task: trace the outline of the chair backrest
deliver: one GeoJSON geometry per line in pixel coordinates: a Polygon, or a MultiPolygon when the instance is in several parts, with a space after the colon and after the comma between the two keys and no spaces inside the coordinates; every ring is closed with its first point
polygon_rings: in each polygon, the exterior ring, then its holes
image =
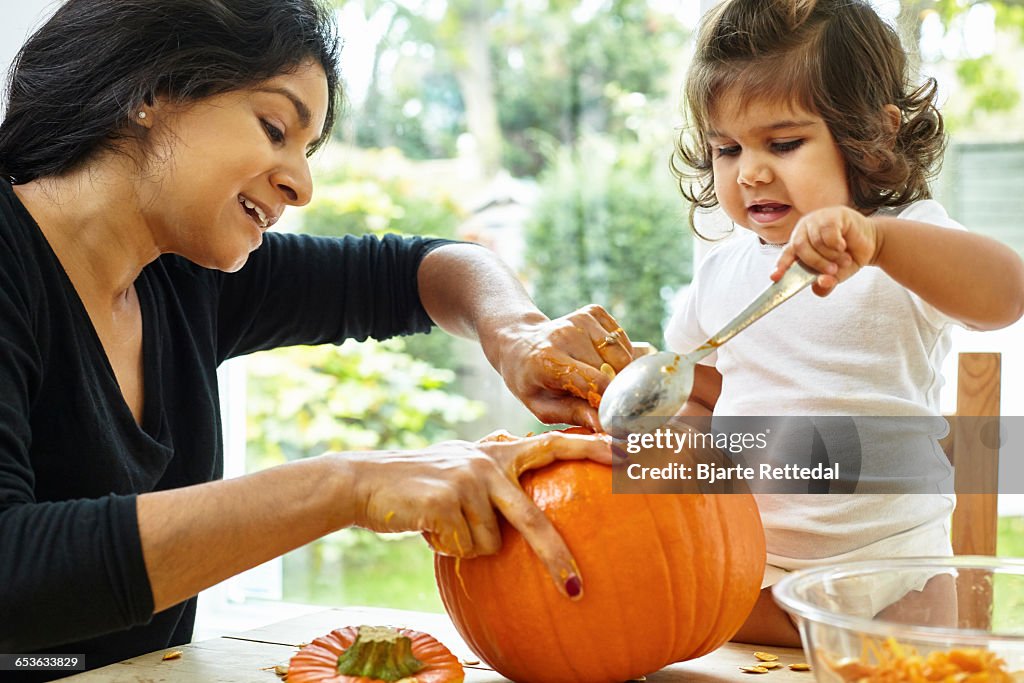
{"type": "Polygon", "coordinates": [[[954,467],[954,488],[957,494],[957,502],[952,521],[952,544],[955,555],[995,555],[997,531],[998,451],[998,439],[984,438],[980,432],[991,427],[992,420],[969,419],[980,417],[998,417],[1000,413],[1001,361],[1000,353],[960,353],[958,361],[957,386],[957,408],[950,421],[951,433],[943,442],[944,449],[954,467]]]}

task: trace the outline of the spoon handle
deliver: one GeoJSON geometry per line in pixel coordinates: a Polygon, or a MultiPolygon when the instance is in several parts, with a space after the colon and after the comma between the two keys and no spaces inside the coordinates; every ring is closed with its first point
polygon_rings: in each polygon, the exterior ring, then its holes
{"type": "Polygon", "coordinates": [[[770,285],[749,305],[703,345],[686,355],[687,360],[694,363],[705,357],[741,331],[813,282],[819,274],[797,260],[776,282],[770,285]]]}

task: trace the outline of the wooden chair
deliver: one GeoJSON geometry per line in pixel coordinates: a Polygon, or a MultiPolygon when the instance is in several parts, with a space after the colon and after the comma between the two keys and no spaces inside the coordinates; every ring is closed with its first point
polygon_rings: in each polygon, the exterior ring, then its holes
{"type": "MultiPolygon", "coordinates": [[[[994,421],[989,417],[998,417],[1000,413],[1001,357],[999,353],[961,353],[958,359],[957,409],[950,422],[950,434],[943,442],[944,449],[955,469],[954,480],[957,502],[952,521],[952,547],[955,555],[996,555],[997,529],[998,463],[998,439],[982,437],[982,430],[992,430],[994,421]]],[[[986,629],[991,626],[994,607],[993,585],[957,581],[957,622],[961,627],[986,629]]],[[[998,420],[994,431],[998,433],[998,420]]]]}
{"type": "Polygon", "coordinates": [[[956,412],[950,421],[951,433],[943,442],[943,448],[955,468],[954,487],[957,494],[957,503],[952,522],[952,545],[956,555],[995,555],[997,530],[998,447],[994,439],[981,438],[981,429],[993,429],[992,420],[970,418],[996,417],[1000,415],[1001,359],[1000,353],[961,353],[958,360],[956,412]]]}

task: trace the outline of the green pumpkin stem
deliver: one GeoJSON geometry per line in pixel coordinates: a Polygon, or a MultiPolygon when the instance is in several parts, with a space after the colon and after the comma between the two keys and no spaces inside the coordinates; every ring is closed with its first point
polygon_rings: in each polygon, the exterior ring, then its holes
{"type": "Polygon", "coordinates": [[[423,669],[425,665],[412,654],[412,639],[402,635],[393,627],[360,626],[355,641],[338,659],[337,672],[341,674],[393,682],[409,677],[423,669]]]}

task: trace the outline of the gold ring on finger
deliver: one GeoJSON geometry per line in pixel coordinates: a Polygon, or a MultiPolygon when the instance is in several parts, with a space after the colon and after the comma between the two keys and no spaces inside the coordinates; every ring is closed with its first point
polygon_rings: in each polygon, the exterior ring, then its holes
{"type": "Polygon", "coordinates": [[[617,329],[604,337],[602,341],[595,347],[600,350],[608,346],[619,343],[621,329],[617,329]]]}

